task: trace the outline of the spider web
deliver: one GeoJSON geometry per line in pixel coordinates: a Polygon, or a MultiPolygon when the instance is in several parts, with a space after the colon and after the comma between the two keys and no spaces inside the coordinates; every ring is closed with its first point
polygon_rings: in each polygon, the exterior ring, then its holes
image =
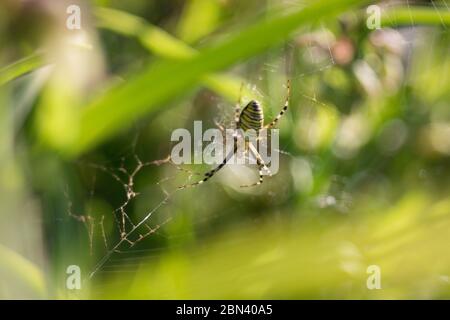
{"type": "MultiPolygon", "coordinates": [[[[89,171],[87,202],[86,206],[80,214],[74,208],[69,189],[65,190],[67,202],[67,216],[84,225],[89,243],[89,252],[91,256],[98,256],[100,251],[100,258],[91,269],[86,280],[92,279],[99,274],[117,274],[134,272],[137,268],[159,256],[167,246],[154,245],[150,248],[139,247],[140,243],[150,237],[157,237],[161,239],[168,239],[189,237],[189,234],[167,234],[162,229],[176,217],[168,210],[162,210],[168,205],[173,205],[172,201],[179,192],[201,192],[201,186],[182,190],[177,189],[181,176],[185,184],[196,181],[205,170],[194,169],[199,172],[194,172],[187,166],[178,166],[173,163],[167,153],[159,159],[147,160],[138,155],[137,146],[141,147],[139,140],[142,129],[137,129],[138,133],[130,146],[125,148],[125,152],[119,152],[116,160],[107,162],[93,161],[80,161],[79,166],[89,171]],[[104,179],[108,179],[122,190],[123,198],[113,210],[99,214],[89,204],[97,191],[97,183],[100,175],[104,179]],[[145,197],[146,191],[137,189],[136,180],[152,167],[165,172],[152,186],[153,193],[157,189],[160,199],[138,214],[130,214],[137,199],[145,197]],[[113,224],[115,232],[108,231],[106,225],[113,224]]],[[[301,44],[303,54],[311,57],[307,68],[300,73],[289,69],[290,54],[299,43],[289,43],[285,49],[285,57],[279,58],[280,51],[275,53],[268,62],[258,64],[259,71],[253,71],[252,74],[262,74],[256,78],[250,78],[246,86],[269,107],[266,116],[266,121],[270,120],[280,111],[284,101],[286,78],[297,80],[313,74],[317,74],[335,65],[329,43],[315,43],[311,39],[301,44]],[[268,77],[278,79],[279,88],[272,93],[261,88],[268,77]],[[316,57],[317,50],[322,50],[320,59],[316,57]]],[[[233,121],[234,111],[234,104],[226,102],[214,95],[207,93],[208,105],[216,106],[213,109],[216,115],[206,120],[214,127],[214,121],[229,129],[233,121]]],[[[241,168],[237,165],[228,165],[223,171],[228,173],[218,173],[214,180],[219,181],[228,186],[232,185],[232,181],[243,174],[250,179],[256,175],[255,168],[241,168]]],[[[238,202],[235,207],[197,217],[193,223],[201,228],[234,210],[238,210],[240,205],[238,202]]],[[[270,178],[263,183],[265,189],[261,191],[239,189],[238,184],[234,183],[234,189],[249,195],[256,194],[263,195],[275,201],[277,193],[270,188],[270,178]]],[[[317,98],[315,91],[296,90],[295,95],[312,104],[326,105],[317,98]]],[[[284,149],[289,146],[289,142],[278,149],[272,151],[289,158],[297,157],[284,149]]],[[[178,113],[171,113],[169,117],[177,117],[183,120],[189,117],[178,113]]],[[[94,288],[97,292],[102,289],[102,284],[96,284],[94,288]]],[[[249,101],[249,97],[242,96],[242,105],[249,101]]],[[[246,73],[244,64],[238,72],[246,73]]],[[[283,126],[285,119],[281,119],[279,126],[283,126]]],[[[176,129],[166,124],[167,129],[176,129]]],[[[294,108],[291,104],[290,111],[294,108]]]]}

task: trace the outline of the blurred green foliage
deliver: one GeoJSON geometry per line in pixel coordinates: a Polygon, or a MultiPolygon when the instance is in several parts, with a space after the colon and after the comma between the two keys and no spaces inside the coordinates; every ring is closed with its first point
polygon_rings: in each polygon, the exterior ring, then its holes
{"type": "Polygon", "coordinates": [[[82,11],[82,30],[66,29],[66,2],[36,1],[25,3],[9,0],[0,3],[0,228],[0,298],[339,298],[388,299],[449,297],[450,258],[448,254],[450,214],[450,72],[449,1],[381,2],[381,30],[369,30],[366,24],[368,1],[240,1],[230,0],[118,1],[110,0],[78,2],[82,11]],[[261,99],[268,120],[281,109],[287,78],[292,82],[291,107],[279,125],[281,132],[281,164],[279,172],[258,188],[240,189],[239,185],[255,176],[250,169],[231,166],[200,187],[171,193],[189,178],[188,170],[203,172],[205,166],[176,166],[152,161],[165,158],[171,151],[170,132],[179,127],[191,129],[194,120],[204,120],[204,127],[213,127],[215,120],[227,126],[243,82],[243,100],[261,99]],[[83,278],[83,291],[66,290],[67,266],[80,265],[83,278]],[[368,266],[377,265],[381,270],[381,290],[367,290],[368,266]]]}

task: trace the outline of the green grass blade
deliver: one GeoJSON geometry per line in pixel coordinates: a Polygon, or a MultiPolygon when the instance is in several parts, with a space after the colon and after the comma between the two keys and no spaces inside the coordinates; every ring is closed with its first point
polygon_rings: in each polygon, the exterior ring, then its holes
{"type": "Polygon", "coordinates": [[[178,29],[177,33],[182,40],[188,43],[194,43],[214,30],[220,24],[221,8],[224,4],[220,4],[218,0],[191,0],[186,3],[177,28],[178,29]]]}
{"type": "Polygon", "coordinates": [[[41,297],[44,297],[46,292],[44,276],[39,268],[31,262],[22,256],[15,252],[4,246],[0,245],[0,273],[15,277],[19,281],[23,282],[25,284],[41,297]]]}
{"type": "Polygon", "coordinates": [[[1,69],[0,70],[0,86],[1,86],[17,78],[34,70],[43,66],[44,65],[43,54],[34,54],[13,63],[1,69]]]}
{"type": "Polygon", "coordinates": [[[142,45],[155,54],[168,58],[175,59],[183,59],[190,58],[195,55],[196,51],[182,41],[174,37],[164,30],[148,23],[143,19],[129,13],[114,9],[101,7],[95,9],[95,15],[98,27],[103,28],[130,37],[137,38],[142,44],[142,45]]]}
{"type": "MultiPolygon", "coordinates": [[[[143,46],[151,52],[163,58],[178,60],[188,59],[193,57],[198,54],[198,51],[173,36],[164,30],[148,23],[141,18],[119,10],[101,7],[96,9],[95,13],[97,20],[97,25],[102,28],[130,37],[137,38],[143,46]]],[[[245,80],[225,74],[209,74],[203,78],[202,83],[206,87],[232,102],[237,101],[241,85],[245,80]]],[[[253,97],[253,92],[244,89],[244,96],[253,97]]]]}
{"type": "Polygon", "coordinates": [[[441,25],[450,26],[450,11],[446,8],[442,8],[442,11],[438,8],[418,7],[400,7],[387,10],[387,11],[381,14],[381,22],[382,26],[420,25],[441,25]]]}

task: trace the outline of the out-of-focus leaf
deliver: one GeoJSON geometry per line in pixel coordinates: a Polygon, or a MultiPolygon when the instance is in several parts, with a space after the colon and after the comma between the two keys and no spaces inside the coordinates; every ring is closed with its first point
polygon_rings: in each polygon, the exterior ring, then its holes
{"type": "Polygon", "coordinates": [[[400,7],[387,10],[381,14],[381,22],[382,26],[389,26],[412,25],[441,25],[450,26],[450,11],[446,8],[433,8],[423,7],[412,6],[408,7],[400,7]]]}
{"type": "Polygon", "coordinates": [[[220,14],[220,5],[218,0],[189,0],[184,10],[178,26],[178,33],[181,39],[189,43],[195,42],[215,29],[219,22],[220,14]]]}
{"type": "Polygon", "coordinates": [[[23,75],[43,66],[45,63],[42,54],[34,54],[29,56],[0,69],[0,86],[23,75]]]}
{"type": "Polygon", "coordinates": [[[44,276],[39,268],[31,262],[22,256],[6,247],[0,245],[0,270],[4,275],[13,276],[17,278],[17,280],[22,282],[28,286],[34,291],[41,297],[45,297],[44,296],[46,292],[44,276]]]}
{"type": "MultiPolygon", "coordinates": [[[[95,13],[98,20],[98,25],[103,28],[128,36],[137,38],[143,46],[153,53],[163,58],[178,60],[187,59],[191,58],[198,54],[197,50],[193,49],[182,41],[174,37],[164,30],[148,23],[141,18],[125,12],[108,8],[97,8],[95,13]]],[[[204,76],[202,83],[211,90],[233,102],[237,100],[243,80],[237,77],[224,74],[211,74],[204,76]]],[[[251,91],[244,88],[243,96],[252,97],[253,93],[251,91]]]]}
{"type": "Polygon", "coordinates": [[[101,7],[95,9],[95,13],[98,26],[130,37],[136,37],[148,50],[166,58],[177,59],[182,59],[191,58],[196,52],[196,50],[191,48],[182,41],[174,37],[164,30],[148,23],[143,19],[129,13],[114,9],[101,7]]]}

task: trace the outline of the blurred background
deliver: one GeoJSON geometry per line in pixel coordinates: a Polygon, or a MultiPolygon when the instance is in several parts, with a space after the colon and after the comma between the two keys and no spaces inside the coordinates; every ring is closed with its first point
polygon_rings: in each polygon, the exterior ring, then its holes
{"type": "Polygon", "coordinates": [[[427,299],[450,298],[450,35],[450,2],[446,0],[414,1],[243,1],[229,0],[115,1],[3,0],[0,9],[0,299],[34,298],[121,299],[224,299],[228,298],[265,299],[427,299]],[[258,180],[256,167],[229,165],[202,186],[175,191],[178,186],[198,180],[197,174],[209,170],[207,165],[175,165],[166,160],[172,149],[171,134],[177,127],[193,131],[193,120],[202,120],[204,130],[219,123],[229,128],[242,82],[244,103],[257,98],[263,105],[267,123],[283,106],[288,78],[292,87],[290,109],[277,125],[280,130],[280,170],[260,186],[243,189],[238,186],[258,180]],[[80,267],[80,290],[71,288],[69,265],[80,267]],[[379,271],[380,286],[373,288],[371,265],[379,271]]]}

